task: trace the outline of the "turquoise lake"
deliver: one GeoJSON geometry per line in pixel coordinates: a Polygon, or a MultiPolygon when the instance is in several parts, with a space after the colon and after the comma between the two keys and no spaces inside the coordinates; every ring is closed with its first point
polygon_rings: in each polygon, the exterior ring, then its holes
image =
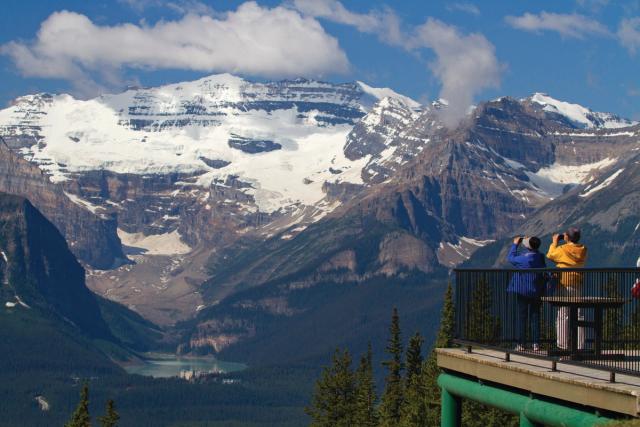
{"type": "Polygon", "coordinates": [[[184,371],[194,371],[197,373],[226,373],[238,371],[245,369],[246,365],[240,363],[220,361],[212,357],[181,357],[169,354],[163,355],[154,354],[154,355],[146,355],[150,358],[143,362],[132,364],[127,364],[124,368],[129,374],[136,374],[158,378],[164,378],[178,376],[184,371]]]}

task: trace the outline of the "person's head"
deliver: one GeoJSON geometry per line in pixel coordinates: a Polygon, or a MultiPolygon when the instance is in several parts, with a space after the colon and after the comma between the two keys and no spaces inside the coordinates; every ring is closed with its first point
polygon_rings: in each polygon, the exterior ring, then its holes
{"type": "Polygon", "coordinates": [[[524,239],[523,240],[523,246],[532,251],[537,251],[541,245],[541,241],[538,237],[534,236],[532,237],[528,237],[524,239]]]}
{"type": "Polygon", "coordinates": [[[573,243],[577,243],[580,241],[581,233],[580,229],[576,227],[571,227],[565,232],[565,236],[566,240],[573,243]]]}

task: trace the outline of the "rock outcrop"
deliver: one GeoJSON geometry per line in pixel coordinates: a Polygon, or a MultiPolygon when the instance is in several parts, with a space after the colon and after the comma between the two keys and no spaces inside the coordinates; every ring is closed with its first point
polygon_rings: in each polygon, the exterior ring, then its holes
{"type": "Polygon", "coordinates": [[[0,142],[0,191],[25,197],[49,219],[65,237],[73,253],[81,260],[94,268],[109,269],[122,263],[126,259],[122,251],[120,241],[116,233],[117,221],[115,217],[92,212],[90,206],[84,206],[73,197],[68,195],[61,186],[50,182],[48,176],[35,165],[15,155],[4,142],[0,142]]]}

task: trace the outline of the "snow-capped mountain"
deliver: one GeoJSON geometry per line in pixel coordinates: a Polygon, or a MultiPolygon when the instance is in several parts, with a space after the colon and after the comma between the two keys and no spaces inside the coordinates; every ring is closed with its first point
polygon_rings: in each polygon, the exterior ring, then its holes
{"type": "Polygon", "coordinates": [[[38,164],[56,182],[67,180],[75,173],[100,170],[121,174],[199,174],[198,184],[206,188],[212,181],[225,182],[230,175],[248,184],[245,192],[254,199],[260,212],[271,212],[295,203],[314,204],[323,197],[321,186],[326,181],[359,183],[362,163],[349,160],[343,154],[344,139],[354,123],[382,96],[396,96],[416,108],[417,103],[388,89],[375,89],[360,83],[338,85],[305,80],[286,81],[273,83],[251,83],[237,77],[226,74],[209,77],[192,82],[169,85],[157,88],[134,90],[84,101],[65,95],[36,95],[19,98],[13,106],[0,112],[0,125],[8,140],[26,158],[38,164]],[[346,172],[339,176],[332,171],[346,172]]]}
{"type": "Polygon", "coordinates": [[[638,148],[639,124],[539,94],[520,100],[505,97],[475,106],[455,130],[445,127],[438,116],[447,106],[445,99],[424,106],[389,89],[373,88],[361,82],[338,84],[302,80],[256,83],[226,74],[154,88],[134,89],[89,100],[77,100],[70,96],[41,94],[22,97],[0,113],[0,131],[15,154],[38,166],[71,203],[97,216],[117,220],[118,236],[136,263],[105,273],[90,271],[89,285],[101,294],[123,301],[160,322],[171,323],[233,293],[237,284],[262,282],[317,261],[324,269],[346,268],[351,281],[416,268],[426,274],[461,262],[479,248],[522,224],[534,211],[574,186],[601,184],[600,178],[610,176],[628,151],[638,148]],[[314,234],[319,232],[355,243],[373,233],[363,222],[367,217],[387,231],[373,238],[380,246],[375,262],[359,267],[356,249],[329,254],[333,240],[320,247],[296,246],[301,241],[325,241],[314,234]],[[201,293],[200,285],[213,274],[220,287],[201,293]],[[269,255],[249,251],[267,241],[269,255]]]}
{"type": "MultiPolygon", "coordinates": [[[[383,102],[357,124],[347,139],[346,150],[352,159],[364,155],[382,159],[388,147],[406,147],[414,152],[410,160],[390,172],[380,184],[372,184],[335,211],[291,238],[283,239],[281,235],[223,254],[209,264],[211,277],[200,289],[205,301],[179,350],[186,352],[219,351],[224,355],[261,354],[267,341],[280,338],[276,331],[287,330],[272,357],[296,357],[299,347],[288,346],[286,341],[298,343],[308,331],[298,325],[313,325],[315,335],[330,337],[333,331],[317,318],[338,318],[347,323],[349,317],[340,310],[342,299],[354,303],[369,301],[359,312],[366,312],[367,323],[375,321],[375,307],[402,299],[397,294],[409,293],[410,284],[423,284],[446,276],[446,270],[490,248],[495,256],[494,240],[500,241],[543,224],[550,232],[579,219],[582,207],[594,209],[593,221],[600,229],[599,240],[629,247],[624,237],[636,227],[633,244],[637,235],[637,185],[625,189],[625,182],[635,184],[637,176],[631,174],[630,162],[635,162],[640,148],[640,126],[630,122],[624,129],[599,126],[586,127],[529,101],[505,97],[478,105],[455,129],[445,128],[438,119],[438,110],[446,107],[445,101],[417,113],[383,102]],[[367,292],[382,282],[396,288],[396,295],[374,298],[367,292]],[[604,238],[614,225],[619,232],[614,240],[604,238]],[[616,216],[606,218],[611,206],[616,216]],[[308,295],[322,295],[319,302],[308,295]],[[332,291],[339,295],[327,297],[332,291]]],[[[420,311],[418,298],[404,312],[420,311]]]]}
{"type": "Polygon", "coordinates": [[[51,180],[62,188],[70,201],[99,216],[117,216],[119,236],[125,245],[140,248],[148,254],[178,256],[204,245],[209,249],[232,242],[237,238],[255,234],[269,235],[288,227],[295,233],[332,211],[365,185],[363,169],[378,160],[372,154],[350,158],[344,148],[347,136],[359,120],[388,103],[408,111],[409,117],[421,108],[418,103],[387,88],[374,88],[361,82],[334,84],[302,79],[259,83],[224,74],[211,76],[196,81],[128,91],[82,101],[67,95],[38,94],[18,98],[12,106],[0,112],[0,132],[15,153],[39,167],[51,180]]]}

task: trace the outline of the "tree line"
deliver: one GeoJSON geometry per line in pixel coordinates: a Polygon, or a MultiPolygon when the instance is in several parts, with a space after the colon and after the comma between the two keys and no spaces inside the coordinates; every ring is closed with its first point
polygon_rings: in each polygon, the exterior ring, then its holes
{"type": "MultiPolygon", "coordinates": [[[[440,390],[436,382],[440,371],[437,365],[435,351],[431,351],[427,358],[423,357],[424,338],[417,331],[409,340],[405,351],[403,344],[398,310],[393,308],[388,338],[385,350],[387,357],[382,363],[385,373],[384,388],[379,397],[376,391],[372,358],[371,343],[366,354],[361,356],[355,369],[350,351],[337,349],[333,356],[331,365],[324,369],[316,384],[312,399],[305,412],[311,417],[311,427],[427,427],[440,425],[440,390]]],[[[472,427],[517,426],[518,420],[516,416],[470,401],[463,401],[463,425],[472,427]]],[[[454,312],[452,287],[450,283],[446,290],[439,329],[434,348],[453,347],[454,312]]]]}

